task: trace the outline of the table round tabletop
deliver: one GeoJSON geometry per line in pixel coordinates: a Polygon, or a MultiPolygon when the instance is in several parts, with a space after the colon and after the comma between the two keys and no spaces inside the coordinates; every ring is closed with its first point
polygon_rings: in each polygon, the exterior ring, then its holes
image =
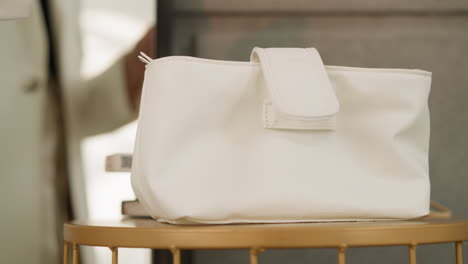
{"type": "Polygon", "coordinates": [[[406,245],[410,247],[410,263],[416,263],[416,247],[421,244],[444,243],[455,242],[456,246],[457,263],[462,263],[462,242],[468,239],[468,219],[421,219],[405,221],[344,222],[297,223],[291,224],[244,224],[222,225],[176,225],[161,223],[153,219],[137,218],[126,218],[115,221],[93,221],[89,220],[72,222],[64,224],[64,236],[66,252],[69,244],[73,244],[74,248],[78,245],[103,246],[115,249],[120,247],[137,248],[170,249],[176,256],[180,255],[179,249],[251,249],[251,263],[257,263],[256,256],[262,249],[287,248],[339,248],[339,263],[344,263],[344,252],[346,248],[355,247],[406,245]]]}
{"type": "Polygon", "coordinates": [[[339,247],[345,245],[349,247],[407,245],[452,242],[468,240],[468,219],[437,219],[402,221],[346,222],[275,224],[210,225],[196,225],[184,226],[161,223],[151,219],[138,219],[130,218],[114,221],[75,221],[64,225],[64,235],[65,241],[77,243],[81,245],[127,247],[150,248],[164,248],[175,247],[187,249],[227,249],[256,247],[261,248],[312,248],[339,247]]]}

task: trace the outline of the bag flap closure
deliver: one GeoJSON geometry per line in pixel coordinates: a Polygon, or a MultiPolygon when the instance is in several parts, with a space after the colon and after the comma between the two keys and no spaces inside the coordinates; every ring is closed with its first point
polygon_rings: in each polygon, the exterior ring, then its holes
{"type": "Polygon", "coordinates": [[[251,55],[251,62],[259,62],[262,70],[265,82],[270,98],[265,102],[264,109],[264,127],[269,128],[296,129],[335,129],[335,116],[339,109],[339,104],[324,66],[319,54],[315,48],[269,48],[265,49],[259,48],[254,48],[251,55]]]}

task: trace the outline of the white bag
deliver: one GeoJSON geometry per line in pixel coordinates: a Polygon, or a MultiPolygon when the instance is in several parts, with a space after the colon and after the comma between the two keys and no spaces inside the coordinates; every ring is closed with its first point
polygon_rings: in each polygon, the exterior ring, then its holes
{"type": "Polygon", "coordinates": [[[152,217],[161,221],[179,224],[202,223],[248,223],[400,219],[415,218],[429,214],[430,186],[428,173],[429,113],[427,104],[431,81],[431,73],[419,70],[389,69],[376,69],[324,66],[316,49],[286,48],[254,48],[250,62],[221,61],[179,56],[154,60],[142,58],[147,63],[132,170],[132,186],[139,200],[152,217]]]}

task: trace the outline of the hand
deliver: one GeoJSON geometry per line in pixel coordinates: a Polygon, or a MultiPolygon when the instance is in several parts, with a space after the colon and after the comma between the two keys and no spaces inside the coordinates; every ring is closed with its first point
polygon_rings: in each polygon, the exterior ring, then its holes
{"type": "Polygon", "coordinates": [[[144,36],[137,44],[133,50],[125,56],[125,66],[127,86],[127,91],[129,98],[130,103],[132,108],[136,111],[138,110],[141,95],[141,91],[144,77],[145,64],[141,62],[138,58],[140,51],[144,52],[152,58],[154,54],[153,50],[155,49],[154,42],[155,28],[151,27],[144,36]]]}

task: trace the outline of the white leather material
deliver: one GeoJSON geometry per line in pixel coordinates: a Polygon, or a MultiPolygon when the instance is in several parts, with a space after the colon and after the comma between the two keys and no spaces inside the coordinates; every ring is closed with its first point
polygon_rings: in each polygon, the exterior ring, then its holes
{"type": "Polygon", "coordinates": [[[299,48],[270,48],[266,49],[254,48],[251,57],[251,62],[260,62],[263,77],[269,94],[269,98],[264,104],[264,124],[265,128],[299,129],[335,129],[335,115],[338,111],[339,105],[322,61],[319,54],[316,49],[311,48],[307,49],[299,48]]]}
{"type": "MultiPolygon", "coordinates": [[[[147,211],[155,218],[161,221],[180,224],[201,223],[244,223],[402,219],[421,217],[429,212],[430,186],[428,172],[429,114],[427,103],[431,81],[431,73],[419,70],[387,69],[372,69],[325,66],[333,92],[339,102],[340,111],[335,114],[336,130],[265,129],[263,124],[264,102],[269,100],[270,83],[265,83],[260,63],[219,61],[185,57],[169,57],[151,61],[146,69],[132,172],[133,189],[147,211]]],[[[303,101],[297,110],[289,104],[280,110],[299,115],[334,114],[337,105],[323,105],[324,112],[320,112],[321,107],[314,106],[309,108],[303,101]]],[[[295,69],[294,59],[287,60],[288,53],[278,50],[285,58],[279,67],[295,69]]],[[[311,71],[310,76],[319,76],[319,68],[300,69],[301,73],[311,71]]],[[[303,82],[298,78],[293,89],[303,82]]],[[[315,82],[306,78],[303,83],[315,82]]],[[[277,98],[281,105],[284,98],[277,98]]],[[[294,50],[291,57],[298,55],[294,50]]]]}

